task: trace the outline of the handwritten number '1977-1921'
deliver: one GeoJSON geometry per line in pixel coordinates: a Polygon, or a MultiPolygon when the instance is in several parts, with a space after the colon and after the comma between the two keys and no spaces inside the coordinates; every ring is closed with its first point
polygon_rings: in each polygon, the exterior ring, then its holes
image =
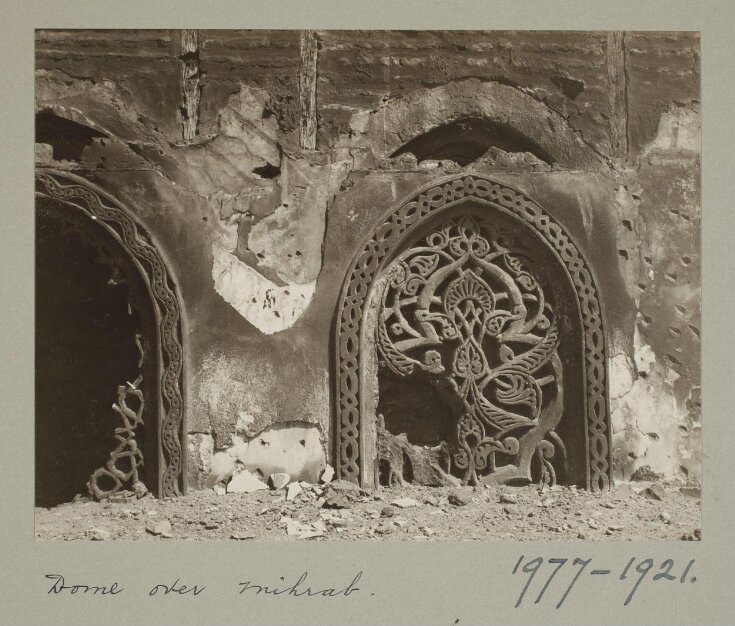
{"type": "MultiPolygon", "coordinates": [[[[609,569],[588,569],[592,559],[576,558],[572,560],[565,558],[551,558],[546,561],[551,567],[548,575],[535,600],[535,604],[540,603],[546,592],[561,569],[568,565],[575,569],[571,579],[556,605],[556,609],[560,609],[584,571],[593,576],[617,576],[609,569]]],[[[635,566],[637,558],[633,557],[627,563],[619,575],[619,581],[630,579],[635,581],[624,602],[624,607],[630,603],[639,587],[648,574],[655,568],[654,559],[648,558],[639,561],[635,566]]],[[[652,575],[652,581],[673,581],[677,580],[681,583],[689,582],[694,583],[698,579],[690,573],[696,560],[691,559],[680,574],[674,574],[675,564],[672,559],[667,559],[659,564],[658,571],[652,575]]],[[[518,597],[515,608],[519,608],[524,601],[525,596],[535,577],[544,564],[544,558],[538,557],[528,560],[523,564],[526,555],[521,555],[512,571],[514,575],[527,573],[528,577],[518,597]]]]}

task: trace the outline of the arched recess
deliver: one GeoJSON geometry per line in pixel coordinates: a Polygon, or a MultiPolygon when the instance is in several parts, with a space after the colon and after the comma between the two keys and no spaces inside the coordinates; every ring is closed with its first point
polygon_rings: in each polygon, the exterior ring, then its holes
{"type": "Polygon", "coordinates": [[[156,465],[158,469],[154,490],[160,498],[186,494],[185,410],[183,392],[184,374],[181,302],[177,285],[160,250],[152,236],[130,211],[109,194],[81,177],[69,173],[40,168],[36,173],[36,198],[51,200],[60,210],[78,211],[96,224],[98,229],[117,243],[119,251],[138,272],[145,286],[155,322],[154,353],[157,376],[156,403],[154,410],[158,457],[156,465]]]}
{"type": "Polygon", "coordinates": [[[400,153],[410,142],[422,137],[427,141],[431,133],[446,125],[453,135],[457,135],[455,124],[477,125],[477,132],[492,135],[501,140],[497,145],[504,150],[503,142],[508,141],[522,150],[536,154],[541,160],[561,168],[588,171],[602,171],[608,169],[605,159],[575,130],[563,116],[523,89],[496,82],[468,79],[430,88],[423,88],[389,100],[373,111],[356,113],[351,120],[350,145],[369,149],[381,159],[400,153]]]}
{"type": "MultiPolygon", "coordinates": [[[[562,414],[555,416],[573,432],[577,432],[567,482],[598,491],[611,485],[610,426],[608,402],[606,345],[599,292],[591,268],[564,228],[548,213],[532,200],[520,192],[478,173],[464,173],[438,182],[421,190],[388,213],[361,246],[346,276],[338,307],[335,329],[336,370],[335,401],[336,412],[335,463],[340,477],[366,485],[375,485],[377,384],[374,373],[379,331],[374,304],[381,297],[378,291],[393,279],[392,273],[406,248],[424,236],[434,237],[438,227],[454,228],[452,236],[461,234],[461,221],[469,216],[481,220],[495,216],[518,230],[526,241],[543,251],[539,258],[543,264],[555,267],[568,296],[566,307],[542,335],[553,350],[560,342],[559,357],[577,363],[564,384],[562,414]],[[557,342],[555,334],[562,335],[562,325],[568,337],[557,342]]],[[[422,369],[431,370],[432,364],[447,365],[445,356],[428,352],[422,369]]],[[[548,456],[548,445],[542,444],[532,451],[541,461],[548,456]]],[[[464,244],[473,236],[468,229],[464,244]]],[[[427,277],[434,268],[425,268],[427,277]]],[[[396,358],[406,362],[406,354],[396,358]]]]}

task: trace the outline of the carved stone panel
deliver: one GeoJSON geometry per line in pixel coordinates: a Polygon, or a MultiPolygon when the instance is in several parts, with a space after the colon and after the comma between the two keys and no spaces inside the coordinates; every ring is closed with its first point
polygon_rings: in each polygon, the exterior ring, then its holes
{"type": "Polygon", "coordinates": [[[182,390],[183,374],[183,355],[180,302],[175,282],[158,248],[145,228],[116,200],[84,179],[69,173],[40,169],[36,174],[36,196],[56,200],[60,210],[78,211],[96,224],[115,242],[120,252],[138,271],[146,289],[156,326],[153,352],[157,389],[157,407],[148,407],[157,416],[153,424],[148,418],[146,424],[154,427],[158,441],[158,473],[155,490],[160,497],[174,496],[185,492],[185,449],[182,445],[184,433],[184,410],[182,390]]]}
{"type": "Polygon", "coordinates": [[[365,483],[375,481],[375,421],[385,419],[385,428],[391,431],[391,416],[383,410],[386,403],[373,397],[404,379],[403,394],[414,380],[432,387],[445,414],[449,463],[445,469],[466,483],[491,482],[564,482],[598,490],[610,486],[610,455],[603,322],[596,287],[588,265],[561,225],[529,198],[500,184],[473,174],[456,177],[424,191],[389,213],[357,255],[344,286],[336,333],[338,372],[337,466],[341,477],[365,483]],[[375,374],[369,355],[377,351],[379,384],[367,379],[375,374]],[[377,307],[377,314],[368,314],[369,307],[377,307]]]}
{"type": "Polygon", "coordinates": [[[493,228],[470,213],[441,224],[394,260],[386,271],[390,276],[380,300],[376,338],[382,365],[398,377],[410,377],[417,369],[429,374],[436,387],[453,396],[446,405],[459,405],[455,415],[447,416],[454,424],[454,440],[450,442],[452,466],[466,484],[487,480],[506,480],[530,478],[532,461],[538,464],[534,472],[542,482],[554,484],[557,476],[550,460],[557,450],[563,454],[565,447],[554,430],[563,415],[563,369],[557,351],[559,336],[554,309],[537,277],[528,252],[519,246],[510,232],[493,228]]]}

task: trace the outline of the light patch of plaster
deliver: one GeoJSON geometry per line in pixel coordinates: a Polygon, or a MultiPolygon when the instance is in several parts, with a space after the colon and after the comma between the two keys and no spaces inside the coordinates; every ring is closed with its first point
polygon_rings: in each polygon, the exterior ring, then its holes
{"type": "Polygon", "coordinates": [[[254,437],[250,439],[237,435],[232,435],[233,445],[225,450],[214,454],[206,483],[210,487],[218,482],[227,480],[238,466],[243,466],[249,471],[266,479],[273,473],[288,473],[292,480],[317,483],[320,475],[326,464],[326,458],[322,438],[317,426],[296,421],[270,426],[254,437]]]}
{"type": "Polygon", "coordinates": [[[262,90],[242,85],[240,92],[230,97],[226,106],[221,110],[218,121],[220,134],[228,137],[237,139],[242,142],[242,156],[253,161],[255,166],[262,166],[268,163],[275,166],[280,166],[280,150],[277,143],[277,120],[273,117],[263,118],[263,111],[269,99],[267,93],[262,90]]]}
{"type": "Polygon", "coordinates": [[[277,276],[285,282],[292,284],[304,284],[316,280],[322,264],[322,246],[325,230],[328,202],[348,173],[351,163],[341,162],[322,164],[312,164],[305,160],[284,158],[279,182],[282,190],[281,204],[271,213],[252,225],[246,245],[259,258],[258,267],[267,268],[276,272],[277,276]]]}
{"type": "Polygon", "coordinates": [[[637,379],[626,395],[620,401],[613,417],[616,423],[626,423],[626,428],[615,431],[614,438],[614,447],[624,449],[634,461],[629,468],[631,472],[636,468],[648,464],[653,471],[670,476],[676,475],[681,460],[678,451],[679,437],[678,426],[687,414],[681,411],[671,393],[666,391],[664,381],[656,375],[643,379],[637,379]]]}
{"type": "Polygon", "coordinates": [[[231,477],[236,467],[236,459],[227,451],[214,453],[211,464],[209,476],[207,480],[207,485],[211,486],[221,481],[225,481],[231,477]]]}
{"type": "Polygon", "coordinates": [[[701,118],[699,110],[695,107],[678,107],[670,111],[663,113],[660,118],[656,137],[644,149],[641,156],[645,157],[652,153],[659,152],[694,152],[699,153],[701,149],[701,118]]]}
{"type": "Polygon", "coordinates": [[[283,286],[277,285],[243,262],[216,242],[212,244],[213,261],[212,274],[215,290],[241,315],[264,334],[272,334],[291,327],[309,305],[316,286],[316,280],[302,285],[294,284],[283,286]]]}
{"type": "Polygon", "coordinates": [[[639,327],[640,321],[635,325],[634,334],[634,357],[636,368],[638,372],[648,373],[653,367],[656,362],[656,355],[650,345],[644,341],[639,327]]]}
{"type": "Polygon", "coordinates": [[[202,487],[201,480],[210,473],[214,449],[214,443],[212,435],[203,433],[194,433],[187,436],[188,449],[189,484],[194,487],[202,487]]]}
{"type": "Polygon", "coordinates": [[[240,433],[248,431],[251,426],[255,423],[255,416],[244,410],[238,411],[238,418],[236,424],[236,432],[240,433]]]}
{"type": "Polygon", "coordinates": [[[634,367],[628,355],[624,353],[617,353],[609,360],[609,383],[610,397],[613,402],[625,396],[630,390],[634,383],[634,367]]]}
{"type": "Polygon", "coordinates": [[[302,480],[313,483],[317,483],[321,472],[327,463],[318,427],[314,425],[286,423],[273,425],[248,442],[246,446],[239,446],[237,458],[249,471],[259,474],[266,478],[272,474],[282,472],[288,473],[295,480],[302,480]]]}

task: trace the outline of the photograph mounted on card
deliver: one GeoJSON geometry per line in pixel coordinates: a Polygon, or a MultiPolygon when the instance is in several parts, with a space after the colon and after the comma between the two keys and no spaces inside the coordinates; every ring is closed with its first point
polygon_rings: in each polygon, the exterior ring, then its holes
{"type": "Polygon", "coordinates": [[[700,35],[689,31],[61,29],[35,31],[35,539],[41,541],[283,540],[308,543],[357,542],[701,540],[701,364],[700,35]]]}

